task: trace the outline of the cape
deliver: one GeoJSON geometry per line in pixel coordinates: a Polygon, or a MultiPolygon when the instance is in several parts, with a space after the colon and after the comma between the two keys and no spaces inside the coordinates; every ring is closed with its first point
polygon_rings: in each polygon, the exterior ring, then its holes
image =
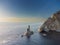
{"type": "Polygon", "coordinates": [[[51,30],[60,31],[60,11],[58,11],[51,16],[44,22],[40,28],[40,31],[44,30],[47,31],[51,30]]]}

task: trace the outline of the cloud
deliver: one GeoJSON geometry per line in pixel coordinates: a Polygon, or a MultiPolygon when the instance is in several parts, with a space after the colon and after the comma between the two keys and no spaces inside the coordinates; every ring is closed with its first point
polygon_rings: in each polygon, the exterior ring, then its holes
{"type": "Polygon", "coordinates": [[[11,17],[7,18],[0,18],[0,22],[42,22],[46,20],[47,19],[37,18],[20,18],[11,17]]]}

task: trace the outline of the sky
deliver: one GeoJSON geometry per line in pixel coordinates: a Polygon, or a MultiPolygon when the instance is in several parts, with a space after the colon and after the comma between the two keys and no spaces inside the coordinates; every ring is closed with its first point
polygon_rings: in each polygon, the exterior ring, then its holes
{"type": "MultiPolygon", "coordinates": [[[[23,21],[28,21],[29,22],[29,20],[31,20],[31,23],[33,21],[37,22],[38,21],[39,22],[39,21],[42,21],[42,19],[45,19],[51,16],[51,15],[53,15],[53,13],[55,13],[55,12],[60,10],[60,0],[0,0],[0,22],[4,22],[4,21],[11,21],[12,20],[12,23],[14,21],[14,22],[17,21],[17,22],[19,21],[20,23],[21,21],[23,22],[23,21]],[[17,20],[19,20],[17,21],[17,20]],[[33,19],[32,18],[33,18],[33,19]],[[24,19],[25,19],[25,20],[24,19]]],[[[44,21],[44,20],[43,21],[44,21]]]]}

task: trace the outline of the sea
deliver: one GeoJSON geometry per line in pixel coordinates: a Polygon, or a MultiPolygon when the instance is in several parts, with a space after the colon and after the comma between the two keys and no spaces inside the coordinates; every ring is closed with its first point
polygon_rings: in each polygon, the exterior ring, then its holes
{"type": "Polygon", "coordinates": [[[28,23],[24,22],[26,23],[22,22],[0,22],[0,45],[60,45],[59,42],[60,41],[56,41],[49,38],[47,38],[41,35],[38,31],[39,28],[40,30],[40,28],[43,23],[39,22],[33,23],[28,23]],[[23,35],[26,31],[29,24],[30,26],[30,30],[34,32],[33,36],[32,34],[30,38],[25,37],[27,36],[21,37],[21,35],[23,35]]]}

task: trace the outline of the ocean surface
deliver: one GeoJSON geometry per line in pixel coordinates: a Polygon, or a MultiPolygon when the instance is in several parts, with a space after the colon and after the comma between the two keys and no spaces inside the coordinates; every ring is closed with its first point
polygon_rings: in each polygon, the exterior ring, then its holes
{"type": "Polygon", "coordinates": [[[60,45],[60,41],[59,40],[55,40],[41,36],[42,35],[38,33],[38,30],[42,24],[43,23],[38,22],[40,23],[8,23],[4,22],[6,23],[0,23],[0,45],[60,45]],[[24,31],[25,33],[29,24],[32,31],[34,31],[34,34],[29,38],[25,37],[27,36],[22,37],[20,36],[24,34],[24,31]]]}

